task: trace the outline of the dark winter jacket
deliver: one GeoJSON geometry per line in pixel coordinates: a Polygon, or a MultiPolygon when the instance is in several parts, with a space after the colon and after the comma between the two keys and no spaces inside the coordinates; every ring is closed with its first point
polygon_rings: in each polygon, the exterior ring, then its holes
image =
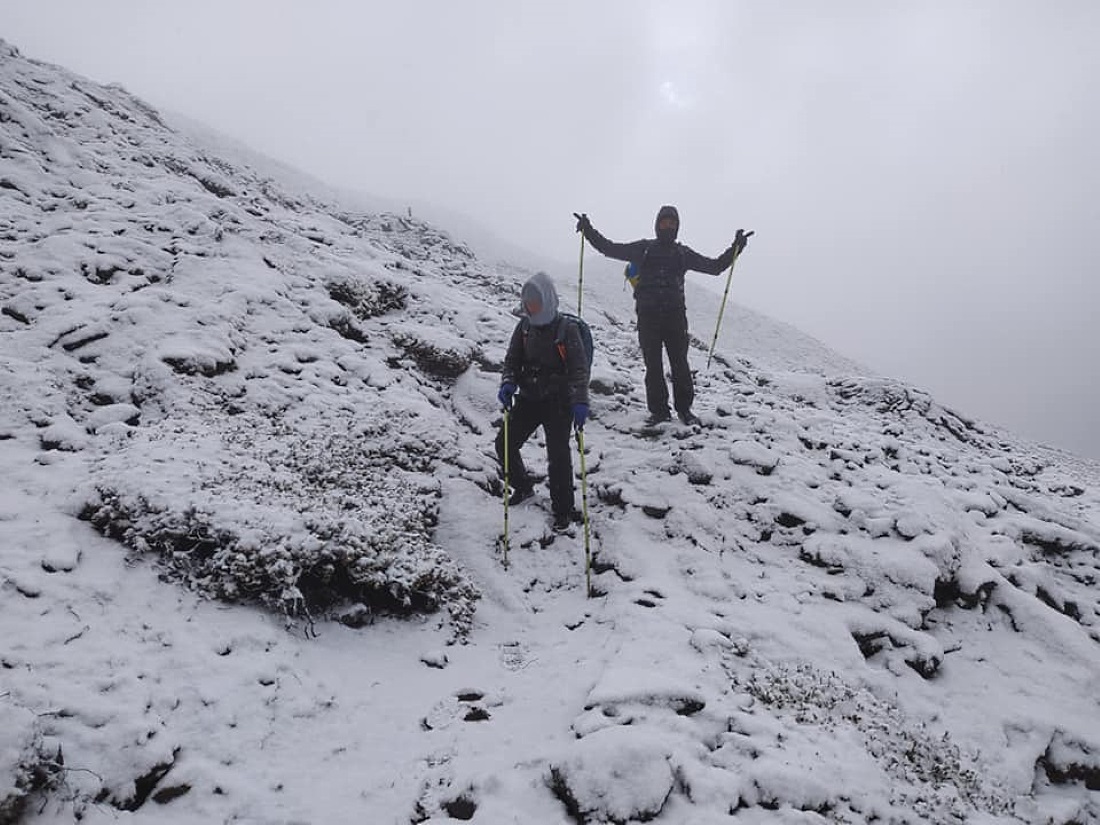
{"type": "MultiPolygon", "coordinates": [[[[709,258],[676,241],[676,230],[671,233],[656,231],[658,238],[622,243],[610,241],[588,224],[584,229],[584,237],[598,252],[610,258],[636,264],[639,268],[639,279],[633,292],[638,308],[663,306],[673,309],[685,308],[684,289],[686,272],[690,270],[718,276],[732,264],[734,254],[732,245],[717,258],[709,258]]],[[[655,226],[665,214],[679,218],[674,207],[665,206],[658,213],[655,226]]]]}
{"type": "Polygon", "coordinates": [[[534,292],[541,297],[542,309],[535,317],[527,317],[522,304],[515,312],[523,316],[513,332],[504,361],[502,383],[512,383],[519,387],[521,398],[566,408],[578,403],[588,404],[589,369],[587,355],[579,329],[575,323],[563,318],[558,311],[558,297],[553,283],[545,273],[537,273],[524,286],[524,295],[534,292]]]}

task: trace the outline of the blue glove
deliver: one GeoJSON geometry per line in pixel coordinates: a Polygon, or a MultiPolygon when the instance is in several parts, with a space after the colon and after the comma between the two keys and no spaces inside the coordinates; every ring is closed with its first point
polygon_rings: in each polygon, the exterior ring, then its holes
{"type": "Polygon", "coordinates": [[[586,420],[589,412],[589,405],[582,403],[578,403],[573,405],[572,409],[574,425],[575,429],[579,430],[583,429],[586,420]]]}
{"type": "Polygon", "coordinates": [[[509,381],[502,384],[498,393],[498,399],[503,409],[511,409],[513,397],[517,390],[517,386],[509,381]]]}

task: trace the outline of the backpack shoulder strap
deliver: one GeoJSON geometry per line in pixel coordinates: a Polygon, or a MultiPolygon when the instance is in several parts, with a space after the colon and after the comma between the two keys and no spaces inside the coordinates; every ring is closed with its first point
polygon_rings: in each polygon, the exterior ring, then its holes
{"type": "Polygon", "coordinates": [[[568,313],[560,313],[555,340],[560,342],[564,342],[566,337],[567,324],[572,320],[568,313]]]}
{"type": "Polygon", "coordinates": [[[555,344],[559,355],[564,363],[567,362],[567,353],[565,341],[567,325],[571,319],[566,313],[560,313],[555,336],[555,344]]]}

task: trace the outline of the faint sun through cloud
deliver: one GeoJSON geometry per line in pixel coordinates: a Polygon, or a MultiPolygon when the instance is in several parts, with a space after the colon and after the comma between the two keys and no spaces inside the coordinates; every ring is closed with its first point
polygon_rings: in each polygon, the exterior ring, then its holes
{"type": "Polygon", "coordinates": [[[677,108],[686,108],[689,104],[689,100],[682,92],[678,86],[671,80],[666,80],[660,84],[659,91],[663,100],[670,105],[677,108]]]}

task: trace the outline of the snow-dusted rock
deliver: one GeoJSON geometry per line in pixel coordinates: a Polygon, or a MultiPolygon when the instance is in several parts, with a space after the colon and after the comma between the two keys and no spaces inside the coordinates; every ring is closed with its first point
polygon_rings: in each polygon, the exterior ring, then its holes
{"type": "Polygon", "coordinates": [[[622,823],[651,820],[659,815],[673,789],[675,778],[670,761],[671,753],[663,738],[652,732],[629,727],[616,726],[598,731],[577,741],[560,757],[553,759],[550,766],[550,783],[554,793],[578,822],[601,822],[622,823]]]}

